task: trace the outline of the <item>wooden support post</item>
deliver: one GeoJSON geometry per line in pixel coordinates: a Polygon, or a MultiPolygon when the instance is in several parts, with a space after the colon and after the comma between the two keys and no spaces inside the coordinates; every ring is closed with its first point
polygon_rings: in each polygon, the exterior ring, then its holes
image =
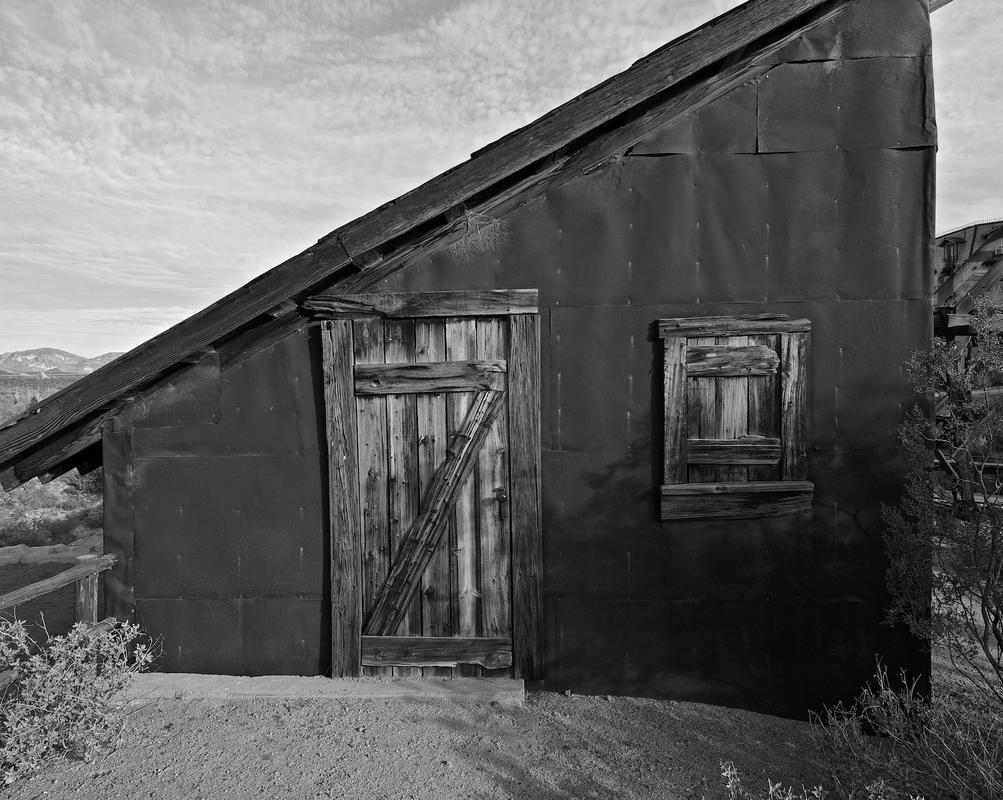
{"type": "MultiPolygon", "coordinates": [[[[80,578],[76,582],[75,621],[96,624],[98,620],[98,601],[99,577],[97,572],[80,578]]],[[[76,559],[77,563],[87,564],[96,560],[97,555],[83,555],[76,559]]]]}
{"type": "Polygon", "coordinates": [[[522,314],[511,317],[509,351],[509,440],[511,488],[509,502],[512,542],[512,593],[514,677],[539,681],[543,676],[543,650],[544,638],[542,583],[543,574],[540,459],[541,453],[540,408],[540,333],[537,315],[522,314]]]}
{"type": "Polygon", "coordinates": [[[361,675],[362,569],[362,530],[359,500],[357,416],[354,392],[353,357],[353,336],[351,320],[336,320],[322,325],[322,340],[325,404],[327,416],[328,475],[330,531],[332,614],[332,675],[336,677],[357,677],[361,675]]]}

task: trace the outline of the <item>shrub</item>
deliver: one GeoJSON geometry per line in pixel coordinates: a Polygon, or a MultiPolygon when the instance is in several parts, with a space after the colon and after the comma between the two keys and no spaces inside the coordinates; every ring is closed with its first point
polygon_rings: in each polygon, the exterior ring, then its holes
{"type": "Polygon", "coordinates": [[[929,351],[915,354],[907,366],[916,391],[937,402],[936,420],[916,407],[897,430],[907,465],[905,498],[898,505],[882,509],[887,529],[884,538],[889,564],[887,582],[891,598],[888,622],[906,624],[914,634],[945,650],[956,670],[1003,713],[1003,516],[1003,469],[998,465],[1003,457],[1003,335],[1000,323],[1003,313],[981,301],[973,315],[977,346],[965,359],[940,340],[929,351]]]}
{"type": "MultiPolygon", "coordinates": [[[[1000,717],[971,691],[945,691],[933,701],[917,692],[917,681],[907,682],[904,674],[899,678],[904,688],[895,690],[885,668],[879,664],[874,682],[863,689],[855,702],[848,707],[838,705],[827,712],[824,722],[825,735],[860,777],[880,775],[896,786],[907,787],[910,798],[920,795],[931,798],[955,798],[959,800],[986,800],[1003,797],[1003,733],[1000,717]]],[[[888,798],[901,796],[887,793],[888,798]]]]}
{"type": "Polygon", "coordinates": [[[114,744],[122,728],[121,703],[113,699],[129,682],[133,674],[146,668],[153,658],[148,645],[140,641],[141,629],[129,623],[108,621],[93,627],[78,622],[67,635],[50,637],[42,646],[34,644],[21,620],[0,620],[0,665],[13,673],[14,680],[3,689],[0,699],[0,776],[6,785],[35,772],[46,762],[60,756],[88,759],[99,749],[114,744]]]}
{"type": "Polygon", "coordinates": [[[820,785],[809,788],[802,786],[799,791],[768,780],[765,792],[751,793],[745,787],[738,771],[732,762],[726,761],[720,764],[726,800],[836,800],[840,797],[844,800],[925,800],[917,795],[907,795],[895,789],[881,778],[867,784],[863,789],[843,791],[838,789],[832,794],[820,785]]]}

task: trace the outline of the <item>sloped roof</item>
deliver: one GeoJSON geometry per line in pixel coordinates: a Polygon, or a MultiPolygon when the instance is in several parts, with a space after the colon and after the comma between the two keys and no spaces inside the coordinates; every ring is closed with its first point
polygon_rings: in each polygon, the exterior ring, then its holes
{"type": "Polygon", "coordinates": [[[114,415],[134,397],[209,353],[218,354],[223,366],[248,356],[308,322],[298,311],[298,303],[312,293],[337,286],[342,291],[361,291],[432,249],[446,245],[463,234],[466,212],[500,214],[525,203],[553,186],[595,168],[675,117],[688,113],[766,69],[761,59],[840,11],[852,0],[751,0],[641,58],[628,69],[473,154],[469,160],[330,233],[310,247],[199,312],[54,395],[0,429],[0,483],[9,488],[38,475],[54,475],[95,459],[92,450],[100,441],[102,421],[114,415]]]}

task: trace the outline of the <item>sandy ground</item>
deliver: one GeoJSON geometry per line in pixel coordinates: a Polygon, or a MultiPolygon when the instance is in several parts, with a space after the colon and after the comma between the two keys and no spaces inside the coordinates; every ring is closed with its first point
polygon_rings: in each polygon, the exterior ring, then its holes
{"type": "Polygon", "coordinates": [[[824,751],[812,741],[809,725],[757,714],[696,704],[627,698],[583,697],[536,693],[519,707],[453,698],[417,697],[370,699],[327,699],[149,700],[132,704],[121,746],[93,762],[58,762],[38,776],[7,789],[6,798],[73,798],[211,800],[226,798],[337,798],[422,800],[436,798],[528,798],[535,800],[594,798],[719,798],[718,762],[729,758],[739,766],[749,787],[764,788],[766,776],[799,785],[829,779],[824,751]]]}

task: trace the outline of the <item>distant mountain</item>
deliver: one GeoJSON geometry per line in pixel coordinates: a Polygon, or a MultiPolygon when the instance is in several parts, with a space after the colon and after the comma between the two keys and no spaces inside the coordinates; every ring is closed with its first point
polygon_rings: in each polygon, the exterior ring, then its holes
{"type": "Polygon", "coordinates": [[[39,348],[30,350],[0,353],[0,373],[29,374],[49,374],[53,376],[71,374],[77,375],[89,373],[118,357],[121,353],[107,353],[94,358],[87,358],[54,348],[39,348]]]}

